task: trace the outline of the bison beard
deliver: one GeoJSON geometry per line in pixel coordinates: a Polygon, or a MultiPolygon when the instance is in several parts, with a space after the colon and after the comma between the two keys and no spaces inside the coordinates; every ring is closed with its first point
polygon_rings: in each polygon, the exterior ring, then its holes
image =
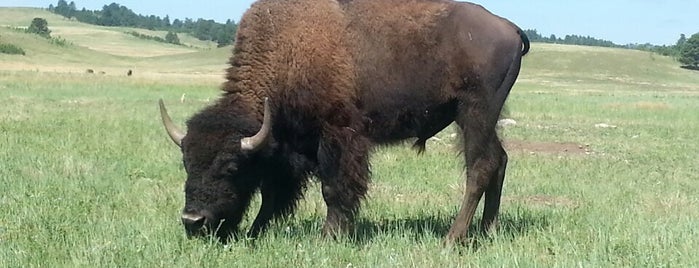
{"type": "Polygon", "coordinates": [[[241,18],[222,98],[187,121],[187,134],[174,125],[161,101],[161,116],[169,137],[181,148],[187,176],[182,221],[188,235],[212,234],[225,241],[234,236],[255,192],[260,191],[263,203],[247,235],[256,238],[272,220],[292,214],[311,176],[319,177],[327,212],[323,233],[332,236],[352,229],[354,218],[370,182],[369,154],[373,146],[417,138],[414,146],[421,152],[427,140],[454,121],[461,131],[467,174],[467,190],[455,221],[447,235],[448,241],[460,241],[465,238],[479,201],[485,193],[485,203],[481,225],[485,231],[496,227],[507,157],[494,129],[503,105],[518,75],[522,56],[529,50],[529,41],[518,27],[476,5],[445,0],[345,0],[259,0],[241,18]]]}

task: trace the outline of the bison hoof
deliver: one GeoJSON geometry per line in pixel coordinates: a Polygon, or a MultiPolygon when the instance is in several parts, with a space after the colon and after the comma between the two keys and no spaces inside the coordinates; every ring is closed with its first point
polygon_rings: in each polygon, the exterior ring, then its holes
{"type": "Polygon", "coordinates": [[[334,223],[326,222],[323,228],[322,233],[324,237],[328,238],[337,239],[337,238],[350,232],[353,228],[352,224],[346,223],[346,222],[341,224],[339,223],[334,223]]]}

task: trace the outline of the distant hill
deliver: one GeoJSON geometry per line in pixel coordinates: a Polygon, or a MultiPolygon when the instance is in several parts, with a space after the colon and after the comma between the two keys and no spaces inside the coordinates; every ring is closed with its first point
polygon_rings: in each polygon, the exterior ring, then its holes
{"type": "MultiPolygon", "coordinates": [[[[85,24],[56,15],[43,9],[29,8],[0,8],[0,43],[11,43],[26,50],[26,56],[0,54],[0,71],[13,71],[22,70],[48,72],[64,72],[83,73],[88,69],[103,71],[108,75],[124,75],[128,69],[134,69],[137,74],[184,76],[207,76],[216,82],[222,79],[232,47],[217,48],[214,42],[203,42],[184,34],[179,37],[188,46],[181,46],[137,38],[127,33],[135,31],[150,35],[164,35],[165,31],[154,31],[124,27],[108,27],[85,24]],[[67,45],[57,45],[44,38],[14,28],[28,26],[34,17],[46,18],[52,36],[65,39],[67,45]]],[[[581,82],[591,90],[697,90],[699,78],[695,71],[682,70],[674,59],[645,51],[625,49],[539,43],[533,43],[531,52],[525,57],[518,87],[531,87],[542,92],[567,90],[580,87],[581,82]]]]}
{"type": "Polygon", "coordinates": [[[523,60],[522,72],[517,83],[521,86],[531,86],[543,92],[554,91],[578,90],[583,84],[586,90],[603,92],[616,91],[638,91],[657,92],[665,90],[674,91],[688,91],[699,92],[699,75],[694,71],[682,69],[673,58],[646,51],[618,48],[608,48],[587,46],[533,43],[531,51],[523,60]]]}
{"type": "Polygon", "coordinates": [[[69,72],[83,72],[87,69],[103,69],[121,73],[130,68],[138,68],[161,72],[182,72],[215,73],[221,76],[231,50],[231,46],[218,48],[216,43],[209,41],[201,41],[186,34],[179,34],[180,41],[185,45],[174,45],[135,37],[130,32],[137,32],[147,35],[164,37],[167,32],[124,27],[110,27],[91,25],[68,19],[43,9],[33,8],[0,8],[0,43],[8,43],[24,48],[26,56],[0,54],[0,69],[9,70],[31,70],[69,72]],[[29,34],[21,30],[27,27],[36,16],[47,20],[52,37],[66,40],[64,45],[58,45],[37,35],[29,34]]]}
{"type": "MultiPolygon", "coordinates": [[[[567,35],[563,37],[557,37],[556,35],[544,36],[535,29],[528,29],[524,31],[528,37],[533,42],[574,45],[621,48],[632,49],[655,52],[661,55],[677,57],[680,51],[680,47],[676,45],[654,45],[649,43],[643,44],[617,44],[611,41],[596,38],[589,36],[571,35],[567,35]]],[[[680,39],[684,38],[684,35],[680,35],[680,39]]]]}
{"type": "Polygon", "coordinates": [[[178,33],[187,33],[201,40],[207,40],[215,42],[220,47],[232,44],[237,31],[238,25],[233,21],[229,19],[224,23],[219,23],[212,20],[198,19],[194,20],[189,18],[183,20],[175,19],[171,22],[168,15],[163,18],[153,15],[145,15],[137,14],[127,7],[114,3],[108,5],[104,5],[101,10],[88,10],[84,8],[78,9],[73,1],[69,3],[65,0],[58,0],[57,5],[49,5],[48,10],[56,14],[58,14],[70,19],[75,19],[81,22],[95,25],[106,26],[129,27],[152,30],[158,30],[167,31],[171,34],[178,33]]]}
{"type": "Polygon", "coordinates": [[[53,36],[60,36],[78,45],[115,55],[134,56],[153,56],[192,52],[198,49],[207,49],[214,48],[218,45],[211,41],[202,41],[187,34],[179,34],[180,42],[185,46],[163,46],[154,42],[145,42],[128,33],[136,32],[152,36],[165,37],[167,31],[155,31],[126,27],[109,27],[86,24],[54,14],[43,9],[33,8],[0,8],[0,26],[13,27],[28,27],[34,17],[46,18],[53,36]],[[131,49],[136,45],[135,42],[142,46],[137,50],[131,49]]]}

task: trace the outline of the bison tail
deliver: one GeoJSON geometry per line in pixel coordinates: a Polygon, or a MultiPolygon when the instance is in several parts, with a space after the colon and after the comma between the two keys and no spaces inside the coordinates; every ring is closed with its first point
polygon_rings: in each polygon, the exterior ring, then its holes
{"type": "Polygon", "coordinates": [[[526,55],[529,52],[530,48],[530,41],[528,37],[525,32],[520,29],[519,30],[520,38],[521,38],[523,45],[522,52],[522,56],[526,55]]]}

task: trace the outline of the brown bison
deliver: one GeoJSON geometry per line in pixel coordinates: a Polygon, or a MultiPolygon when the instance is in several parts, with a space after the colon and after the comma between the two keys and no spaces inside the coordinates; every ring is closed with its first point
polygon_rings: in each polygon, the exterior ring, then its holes
{"type": "Polygon", "coordinates": [[[241,19],[221,98],[188,120],[186,134],[174,126],[161,101],[160,109],[163,122],[171,139],[180,146],[187,175],[182,223],[189,235],[213,234],[225,241],[235,233],[254,193],[260,191],[263,203],[247,235],[255,237],[264,230],[272,219],[289,215],[302,197],[310,176],[319,178],[327,210],[323,232],[330,236],[350,229],[370,181],[369,155],[373,146],[416,138],[415,146],[423,151],[427,139],[455,121],[461,130],[467,171],[467,191],[457,217],[446,238],[451,241],[464,239],[479,201],[485,192],[485,206],[481,225],[487,230],[496,224],[507,160],[507,156],[496,134],[495,127],[502,107],[518,75],[522,57],[529,50],[529,41],[518,27],[475,4],[443,0],[260,0],[253,4],[241,19]]]}

